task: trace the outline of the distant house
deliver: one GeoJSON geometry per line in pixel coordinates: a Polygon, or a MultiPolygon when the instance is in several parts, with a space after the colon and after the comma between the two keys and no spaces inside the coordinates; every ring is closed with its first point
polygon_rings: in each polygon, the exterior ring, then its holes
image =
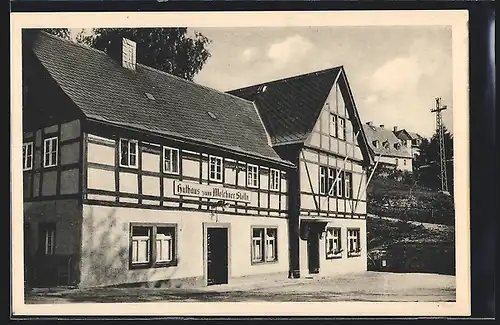
{"type": "Polygon", "coordinates": [[[393,132],[397,138],[401,140],[403,145],[411,152],[413,158],[414,158],[420,154],[420,150],[419,147],[422,143],[423,137],[417,133],[412,132],[408,131],[405,129],[401,129],[399,130],[397,126],[393,126],[393,132]]]}
{"type": "Polygon", "coordinates": [[[372,122],[368,122],[362,125],[371,150],[376,157],[375,160],[378,159],[380,164],[400,170],[407,171],[412,171],[412,154],[399,138],[390,130],[386,129],[384,125],[374,126],[372,122]]]}

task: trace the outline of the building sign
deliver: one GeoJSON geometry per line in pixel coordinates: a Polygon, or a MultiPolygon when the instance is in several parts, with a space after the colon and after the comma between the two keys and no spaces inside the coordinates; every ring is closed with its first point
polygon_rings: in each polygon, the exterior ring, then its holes
{"type": "Polygon", "coordinates": [[[250,192],[242,190],[209,185],[192,183],[188,182],[174,181],[174,194],[176,195],[198,197],[210,199],[214,199],[236,201],[250,203],[250,192]]]}

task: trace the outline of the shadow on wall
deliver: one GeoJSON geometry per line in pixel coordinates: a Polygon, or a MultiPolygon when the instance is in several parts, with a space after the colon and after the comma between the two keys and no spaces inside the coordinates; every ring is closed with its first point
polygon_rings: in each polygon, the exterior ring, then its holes
{"type": "Polygon", "coordinates": [[[125,283],[149,286],[160,287],[166,284],[170,286],[169,280],[175,275],[178,267],[171,267],[151,268],[131,270],[129,264],[129,247],[130,243],[129,224],[118,219],[116,215],[117,209],[113,207],[105,217],[97,216],[95,212],[96,208],[89,206],[90,212],[84,217],[83,226],[83,234],[84,234],[82,250],[82,267],[81,287],[125,284],[125,283]]]}

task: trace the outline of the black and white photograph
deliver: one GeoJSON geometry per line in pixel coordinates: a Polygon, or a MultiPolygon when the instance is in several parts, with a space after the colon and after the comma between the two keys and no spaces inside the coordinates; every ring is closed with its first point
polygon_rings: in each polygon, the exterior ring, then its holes
{"type": "Polygon", "coordinates": [[[260,13],[121,13],[65,14],[65,18],[52,14],[12,14],[12,58],[12,172],[13,178],[12,265],[14,300],[20,314],[59,315],[65,314],[176,315],[254,314],[301,315],[465,315],[469,307],[468,110],[467,13],[459,11],[387,12],[260,13]]]}

